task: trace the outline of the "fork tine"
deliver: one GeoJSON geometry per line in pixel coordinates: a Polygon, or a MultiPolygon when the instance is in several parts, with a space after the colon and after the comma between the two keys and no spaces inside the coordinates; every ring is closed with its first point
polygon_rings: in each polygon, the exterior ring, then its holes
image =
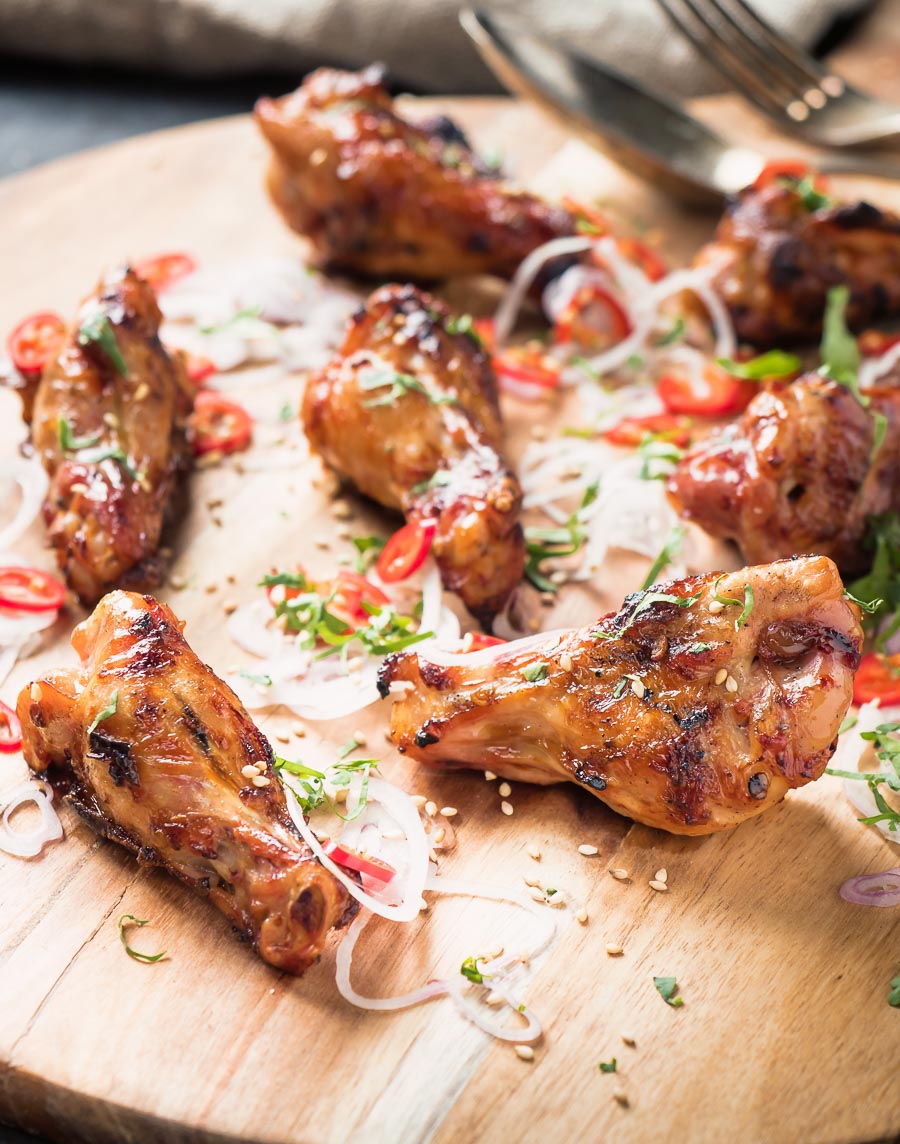
{"type": "MultiPolygon", "coordinates": [[[[745,34],[751,37],[757,36],[757,42],[762,41],[767,49],[771,50],[786,69],[790,68],[801,82],[808,86],[819,87],[828,74],[810,55],[798,47],[789,39],[779,33],[744,0],[725,0],[741,13],[736,21],[744,25],[745,34]]],[[[723,10],[723,4],[719,3],[719,7],[723,10]]]]}
{"type": "Polygon", "coordinates": [[[785,103],[790,101],[791,95],[783,102],[774,94],[771,87],[720,34],[718,28],[702,14],[691,0],[657,0],[674,24],[708,62],[731,84],[739,90],[765,113],[783,117],[785,113],[785,103]],[[685,7],[694,19],[685,14],[685,7]]]}

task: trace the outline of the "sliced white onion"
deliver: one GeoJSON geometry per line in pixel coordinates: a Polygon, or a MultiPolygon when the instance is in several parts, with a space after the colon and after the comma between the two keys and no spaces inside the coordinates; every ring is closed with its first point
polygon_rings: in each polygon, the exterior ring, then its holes
{"type": "MultiPolygon", "coordinates": [[[[837,748],[830,764],[830,769],[854,772],[859,770],[861,775],[868,772],[859,765],[868,754],[877,763],[870,741],[861,739],[862,734],[871,732],[882,723],[892,721],[889,712],[881,708],[877,699],[858,708],[856,723],[840,735],[837,748]]],[[[863,780],[842,779],[843,789],[848,800],[861,817],[872,817],[880,813],[871,791],[863,780]]],[[[881,822],[873,824],[887,839],[896,845],[900,845],[900,833],[889,830],[889,824],[881,822]]]]}
{"type": "Polygon", "coordinates": [[[555,325],[565,312],[576,295],[585,287],[598,286],[608,290],[610,276],[598,267],[579,263],[569,267],[560,275],[549,282],[542,294],[541,307],[550,322],[555,325]]]}
{"type": "Polygon", "coordinates": [[[19,784],[6,794],[6,802],[0,817],[0,850],[17,857],[27,858],[36,857],[47,843],[63,838],[62,825],[52,805],[53,791],[49,784],[42,780],[30,779],[19,784]],[[35,829],[25,832],[14,830],[10,821],[12,815],[19,807],[33,802],[40,813],[40,822],[35,829]]]}
{"type": "Polygon", "coordinates": [[[0,462],[0,479],[19,489],[21,494],[18,507],[13,518],[0,532],[0,553],[13,547],[36,519],[40,511],[49,486],[48,478],[44,469],[36,459],[10,458],[0,462]]]}
{"type": "Polygon", "coordinates": [[[226,629],[230,637],[237,645],[250,654],[262,658],[274,659],[285,653],[287,640],[283,631],[275,624],[273,611],[267,600],[260,599],[240,606],[226,620],[226,629]]]}
{"type": "MultiPolygon", "coordinates": [[[[424,568],[424,576],[422,582],[422,612],[419,629],[424,632],[431,631],[435,633],[435,640],[443,646],[460,638],[460,623],[458,617],[444,602],[444,593],[438,568],[433,558],[429,557],[424,568]]],[[[422,641],[429,644],[433,641],[422,641]]]]}
{"type": "Polygon", "coordinates": [[[495,344],[498,349],[506,342],[514,326],[520,310],[534,281],[547,263],[560,256],[585,252],[595,246],[595,240],[585,236],[572,236],[554,239],[533,250],[519,266],[495,314],[494,323],[495,344]]]}

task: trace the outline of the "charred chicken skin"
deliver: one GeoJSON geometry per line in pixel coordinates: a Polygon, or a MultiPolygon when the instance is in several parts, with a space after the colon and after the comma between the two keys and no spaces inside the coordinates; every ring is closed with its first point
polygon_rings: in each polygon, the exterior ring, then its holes
{"type": "Polygon", "coordinates": [[[324,69],[312,73],[297,91],[278,99],[260,99],[255,108],[255,120],[274,152],[268,176],[268,192],[290,227],[310,240],[317,263],[325,269],[375,277],[423,280],[482,273],[510,276],[528,253],[553,237],[573,233],[574,223],[569,213],[506,185],[483,166],[453,122],[441,116],[417,125],[399,117],[383,84],[381,68],[371,67],[356,74],[324,69]]]}
{"type": "Polygon", "coordinates": [[[399,750],[422,762],[491,771],[508,778],[541,784],[575,781],[617,811],[642,823],[680,834],[705,834],[738,824],[779,802],[789,790],[819,778],[834,750],[839,728],[850,703],[861,638],[856,609],[843,598],[843,585],[834,564],[823,557],[807,557],[722,575],[709,574],[678,581],[627,597],[621,610],[582,630],[540,636],[466,655],[443,655],[438,652],[398,653],[386,660],[379,679],[383,695],[397,682],[411,685],[392,706],[391,735],[399,750]]]}
{"type": "Polygon", "coordinates": [[[72,637],[82,666],[45,677],[22,690],[17,708],[23,731],[25,757],[31,769],[45,777],[98,833],[130,849],[142,863],[160,866],[209,898],[270,965],[298,975],[320,955],[330,929],[349,920],[352,901],[343,886],[318,863],[292,824],[279,781],[274,775],[272,750],[232,692],[191,650],[172,611],[152,598],[119,591],[108,594],[72,637]]]}
{"type": "Polygon", "coordinates": [[[35,397],[32,425],[33,445],[51,480],[44,511],[50,542],[70,586],[88,607],[113,586],[144,588],[160,583],[162,563],[157,553],[167,507],[178,479],[190,466],[186,425],[192,406],[192,391],[180,360],[169,355],[158,338],[161,316],[152,288],[128,269],[110,275],[84,304],[58,357],[45,369],[35,397]]]}
{"type": "Polygon", "coordinates": [[[489,361],[469,334],[448,332],[449,310],[439,301],[411,286],[388,286],[376,291],[352,320],[343,345],[332,362],[308,381],[301,414],[309,441],[327,463],[369,497],[387,507],[402,511],[410,521],[436,522],[432,548],[446,588],[458,594],[474,616],[489,624],[521,579],[524,566],[524,540],[518,520],[522,496],[519,484],[500,456],[501,426],[495,379],[489,361]]]}
{"type": "Polygon", "coordinates": [[[864,407],[847,387],[811,372],[793,383],[776,383],[757,394],[743,414],[723,435],[703,440],[682,458],[668,482],[668,496],[680,514],[717,538],[735,541],[747,562],[762,562],[807,551],[830,556],[846,575],[864,571],[872,558],[863,545],[868,517],[900,509],[900,387],[887,385],[866,391],[871,405],[864,407]],[[886,418],[886,433],[875,450],[876,412],[886,418]]]}
{"type": "Polygon", "coordinates": [[[900,313],[900,218],[864,202],[810,208],[808,198],[794,185],[777,180],[762,188],[748,187],[729,203],[712,242],[700,250],[694,266],[709,273],[711,282],[730,309],[739,339],[760,347],[819,338],[828,289],[846,283],[851,293],[846,319],[853,330],[900,313]]]}

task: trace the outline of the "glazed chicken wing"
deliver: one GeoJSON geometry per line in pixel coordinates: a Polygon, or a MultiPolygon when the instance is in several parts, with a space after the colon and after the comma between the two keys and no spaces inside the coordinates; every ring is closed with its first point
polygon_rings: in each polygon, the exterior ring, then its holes
{"type": "Polygon", "coordinates": [[[817,207],[796,185],[777,180],[762,188],[748,187],[729,204],[712,241],[699,252],[694,265],[710,274],[710,280],[729,307],[739,339],[760,347],[819,338],[828,289],[845,283],[851,292],[847,320],[855,331],[872,321],[900,314],[900,219],[865,202],[817,207]]]}
{"type": "Polygon", "coordinates": [[[554,237],[574,233],[571,215],[531,195],[512,189],[484,168],[457,127],[443,116],[415,126],[398,115],[383,84],[381,68],[371,67],[357,74],[322,69],[311,74],[296,92],[276,100],[261,99],[254,110],[257,123],[274,152],[268,178],[269,193],[290,227],[310,240],[317,263],[323,268],[377,277],[425,280],[485,272],[509,277],[529,252],[554,237]]]}
{"type": "Polygon", "coordinates": [[[679,513],[719,539],[735,541],[748,562],[765,561],[810,551],[831,557],[846,575],[864,571],[871,558],[862,545],[868,517],[900,509],[900,387],[886,386],[866,391],[871,404],[865,409],[847,387],[811,372],[792,384],[776,383],[757,394],[740,418],[720,436],[703,440],[682,458],[668,482],[669,497],[679,513]],[[874,411],[886,418],[886,433],[876,451],[874,411]]]}
{"type": "Polygon", "coordinates": [[[629,596],[620,611],[583,630],[541,636],[471,654],[398,653],[386,660],[379,679],[383,695],[397,682],[412,685],[392,707],[391,735],[399,750],[422,762],[481,770],[541,785],[572,780],[635,821],[681,834],[704,834],[735,825],[780,801],[788,790],[819,778],[833,752],[841,723],[850,703],[861,638],[856,609],[845,600],[838,571],[828,559],[816,557],[683,580],[629,596]]]}
{"type": "Polygon", "coordinates": [[[161,562],[157,553],[167,507],[177,481],[190,465],[185,426],[192,407],[192,392],[180,359],[170,357],[158,338],[161,317],[152,288],[128,269],[110,275],[84,304],[59,355],[45,370],[35,398],[32,426],[33,445],[51,479],[44,511],[50,542],[68,582],[86,605],[92,605],[112,586],[146,588],[160,582],[161,562]]]}
{"type": "Polygon", "coordinates": [[[232,692],[190,649],[171,610],[152,599],[116,590],[105,597],[89,619],[76,628],[72,641],[82,661],[80,668],[47,676],[21,691],[17,708],[23,731],[25,757],[31,768],[48,779],[97,832],[132,850],[140,862],[161,866],[210,899],[271,966],[299,975],[319,956],[330,929],[349,920],[352,902],[343,886],[319,864],[292,824],[279,781],[274,775],[272,750],[232,692]]]}
{"type": "Polygon", "coordinates": [[[521,503],[520,486],[500,456],[501,427],[495,380],[488,360],[469,334],[448,332],[449,311],[441,302],[411,286],[388,286],[376,291],[353,319],[337,358],[308,381],[302,408],[303,426],[312,445],[339,474],[349,478],[363,493],[387,507],[402,510],[410,520],[437,522],[432,548],[446,588],[459,594],[471,613],[489,624],[521,579],[524,566],[524,541],[518,520],[521,503]]]}

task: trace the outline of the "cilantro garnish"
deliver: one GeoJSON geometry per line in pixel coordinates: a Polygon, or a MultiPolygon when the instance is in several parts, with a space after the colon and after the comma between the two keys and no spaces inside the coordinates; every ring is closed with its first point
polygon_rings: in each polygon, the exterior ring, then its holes
{"type": "Polygon", "coordinates": [[[683,450],[671,442],[663,439],[658,435],[647,432],[639,444],[637,452],[641,460],[640,478],[644,480],[666,480],[671,473],[672,469],[680,460],[684,454],[683,450]]]}
{"type": "Polygon", "coordinates": [[[339,759],[344,759],[350,754],[359,748],[364,745],[362,741],[355,735],[338,749],[338,755],[339,759]]]}
{"type": "Polygon", "coordinates": [[[68,456],[77,456],[78,460],[88,464],[96,464],[107,459],[116,460],[133,480],[141,482],[143,478],[133,467],[128,457],[121,448],[96,445],[100,438],[97,436],[80,438],[73,437],[71,422],[61,417],[57,422],[57,434],[61,450],[68,456]]]}
{"type": "Polygon", "coordinates": [[[463,962],[460,969],[461,975],[474,984],[483,984],[486,976],[477,968],[477,959],[474,957],[468,957],[463,962]]]}
{"type": "Polygon", "coordinates": [[[467,313],[458,316],[452,317],[446,321],[445,326],[446,331],[451,334],[460,334],[468,336],[479,348],[483,348],[483,340],[475,327],[472,315],[467,313]]]}
{"type": "MultiPolygon", "coordinates": [[[[871,403],[869,397],[859,389],[859,371],[861,356],[857,342],[847,327],[845,316],[850,294],[848,286],[838,286],[829,290],[827,295],[820,352],[822,363],[819,372],[850,389],[861,406],[868,409],[871,403]]],[[[873,422],[873,440],[871,450],[872,457],[879,451],[887,430],[887,418],[880,412],[875,410],[871,412],[873,422]]]]}
{"type": "Polygon", "coordinates": [[[801,359],[795,355],[778,350],[772,350],[746,361],[742,361],[721,357],[716,359],[717,364],[732,376],[752,380],[762,380],[766,378],[788,376],[799,371],[802,367],[801,359]]]}
{"type": "Polygon", "coordinates": [[[679,607],[689,608],[700,599],[700,593],[690,596],[678,596],[673,594],[662,592],[647,591],[642,596],[637,606],[631,614],[628,624],[629,628],[636,618],[657,603],[665,603],[674,604],[679,607]]]}
{"type": "Polygon", "coordinates": [[[684,1003],[683,998],[675,995],[678,989],[678,984],[675,976],[667,977],[669,976],[658,977],[654,976],[653,981],[654,985],[661,997],[665,1000],[667,1004],[673,1007],[681,1007],[684,1003]]]}
{"type": "Polygon", "coordinates": [[[118,346],[113,328],[108,316],[98,311],[90,316],[82,322],[78,330],[77,338],[79,345],[86,346],[92,343],[98,345],[103,351],[118,373],[126,377],[128,370],[127,365],[118,346]]]}
{"type": "Polygon", "coordinates": [[[599,1071],[608,1074],[617,1072],[617,1060],[614,1056],[609,1062],[599,1062],[598,1067],[599,1071]]]}
{"type": "Polygon", "coordinates": [[[94,732],[99,724],[114,715],[117,711],[118,691],[114,690],[111,694],[107,704],[95,717],[88,728],[88,737],[94,732]]]}
{"type": "Polygon", "coordinates": [[[526,578],[541,591],[555,593],[558,587],[542,573],[541,566],[544,560],[572,555],[579,551],[587,536],[582,524],[581,513],[596,500],[599,492],[599,481],[594,481],[587,486],[578,509],[572,513],[564,526],[557,528],[526,528],[525,533],[527,560],[524,572],[526,578]]]}
{"type": "Polygon", "coordinates": [[[251,672],[244,668],[239,669],[240,676],[260,687],[270,687],[274,684],[271,676],[267,674],[259,674],[251,672]]]}
{"type": "Polygon", "coordinates": [[[358,759],[338,762],[322,771],[308,766],[299,761],[294,761],[276,756],[275,769],[284,785],[288,787],[297,799],[304,813],[308,814],[324,805],[342,821],[352,821],[362,813],[367,803],[370,771],[378,769],[378,759],[358,759]],[[348,786],[356,772],[362,773],[358,804],[349,814],[342,814],[326,792],[326,782],[330,787],[340,788],[348,786]]]}
{"type": "Polygon", "coordinates": [[[457,399],[449,394],[431,394],[423,383],[413,376],[387,368],[373,367],[358,376],[358,387],[366,392],[386,388],[388,392],[379,397],[368,400],[364,404],[366,408],[370,408],[394,404],[401,397],[409,393],[416,393],[425,397],[429,404],[435,405],[450,404],[458,404],[457,399]]]}
{"type": "Polygon", "coordinates": [[[722,574],[716,580],[714,586],[714,599],[725,606],[730,605],[743,606],[740,614],[735,623],[735,631],[740,630],[748,620],[754,606],[754,591],[750,583],[744,584],[743,599],[721,595],[718,591],[718,585],[727,574],[722,574]]]}
{"type": "Polygon", "coordinates": [[[900,975],[890,980],[890,991],[888,997],[888,1005],[900,1008],[900,975]]]}
{"type": "Polygon", "coordinates": [[[74,453],[91,447],[97,444],[100,439],[98,435],[89,436],[78,438],[74,437],[71,422],[64,418],[58,418],[57,423],[57,436],[60,449],[65,453],[74,453]]]}
{"type": "Polygon", "coordinates": [[[296,414],[294,406],[289,402],[285,402],[281,407],[278,414],[278,417],[281,422],[291,422],[296,414]]]}
{"type": "Polygon", "coordinates": [[[826,773],[835,777],[867,783],[878,810],[876,815],[860,818],[860,822],[867,825],[886,823],[890,831],[895,832],[900,828],[900,814],[887,803],[879,788],[883,784],[895,792],[900,792],[900,740],[895,736],[900,729],[900,722],[879,724],[872,732],[863,732],[860,736],[863,740],[870,741],[881,764],[889,769],[872,772],[844,771],[827,768],[826,773]]]}
{"type": "Polygon", "coordinates": [[[816,189],[813,175],[805,175],[796,185],[795,189],[804,207],[811,213],[831,205],[833,200],[827,195],[816,189]]]}
{"type": "Polygon", "coordinates": [[[680,341],[684,338],[687,329],[685,319],[679,315],[675,320],[670,330],[665,334],[656,340],[656,346],[661,348],[674,344],[680,341]]]}
{"type": "Polygon", "coordinates": [[[548,677],[548,664],[544,662],[529,665],[522,669],[522,674],[525,680],[531,683],[540,682],[544,680],[548,677]]]}
{"type": "Polygon", "coordinates": [[[151,955],[145,954],[133,949],[128,943],[125,933],[126,926],[131,924],[141,927],[149,924],[149,919],[140,919],[130,914],[122,914],[118,920],[118,929],[120,941],[129,957],[135,960],[145,963],[155,963],[166,957],[166,951],[151,955]]]}
{"type": "Polygon", "coordinates": [[[355,563],[356,571],[362,574],[366,572],[373,559],[379,555],[387,541],[383,538],[375,535],[352,537],[352,542],[357,550],[357,557],[355,563]]]}
{"type": "Polygon", "coordinates": [[[686,532],[685,528],[681,525],[676,525],[671,531],[662,548],[650,567],[640,590],[645,590],[649,588],[656,582],[662,571],[671,565],[680,552],[686,532]]]}

